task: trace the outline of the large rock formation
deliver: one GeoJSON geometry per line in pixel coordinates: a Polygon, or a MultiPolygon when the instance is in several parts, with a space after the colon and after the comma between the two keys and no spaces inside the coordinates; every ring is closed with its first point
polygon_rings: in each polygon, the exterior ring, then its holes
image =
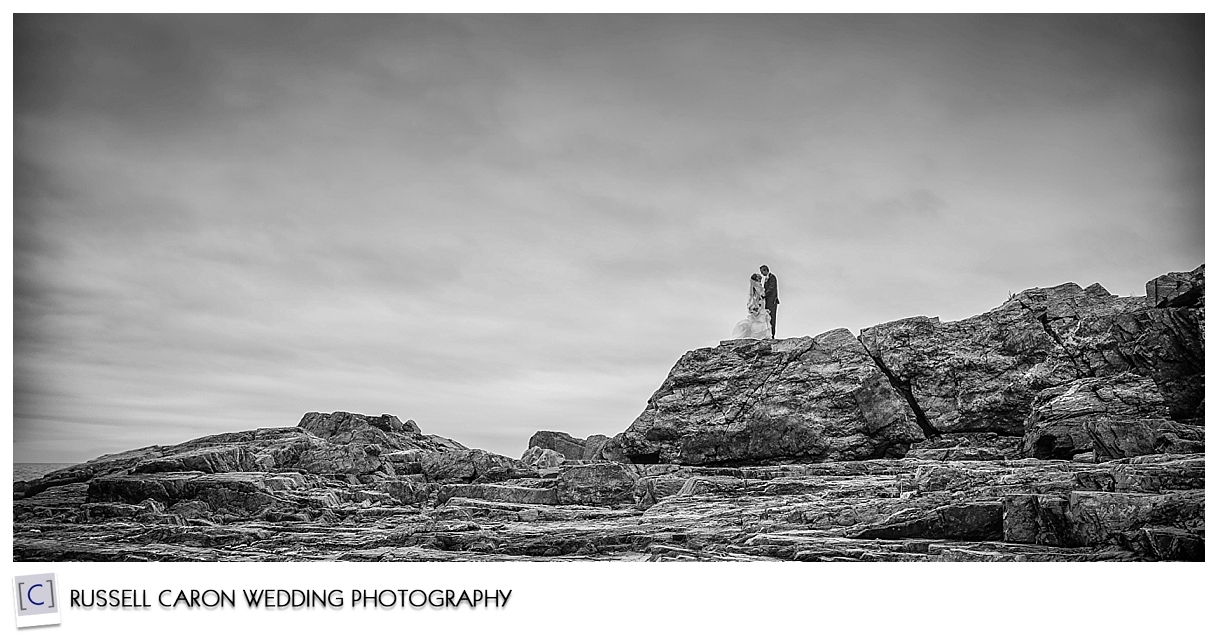
{"type": "Polygon", "coordinates": [[[1120,316],[1113,329],[1120,342],[1120,351],[1128,361],[1132,371],[1153,378],[1166,402],[1172,417],[1178,420],[1200,419],[1204,417],[1204,307],[1175,307],[1163,309],[1153,308],[1144,309],[1120,316]]]}
{"type": "Polygon", "coordinates": [[[1086,426],[1099,421],[1128,423],[1145,420],[1159,421],[1168,417],[1168,409],[1153,380],[1131,373],[1123,373],[1105,378],[1084,378],[1042,391],[1033,401],[1031,411],[1025,423],[1025,433],[1020,450],[1024,456],[1046,459],[1068,459],[1093,450],[1092,438],[1086,426]]]}
{"type": "Polygon", "coordinates": [[[731,342],[685,354],[630,428],[613,438],[540,432],[522,462],[421,432],[416,424],[388,415],[306,413],[298,426],[211,435],[173,446],[152,446],[102,457],[14,485],[13,557],[18,560],[536,560],[1107,561],[1204,559],[1203,270],[1152,280],[1152,298],[1115,298],[1098,286],[1065,285],[1022,292],[992,312],[954,323],[916,317],[867,329],[856,339],[842,329],[811,338],[731,342]]]}
{"type": "Polygon", "coordinates": [[[809,338],[728,341],[717,347],[691,351],[680,359],[640,415],[621,437],[625,454],[634,462],[725,465],[790,461],[838,461],[903,455],[911,443],[923,438],[913,412],[853,336],[844,328],[809,338]]]}
{"type": "Polygon", "coordinates": [[[1088,374],[1093,367],[1110,368],[1114,345],[1101,335],[1102,328],[1096,324],[1110,314],[1129,310],[1141,304],[1113,297],[1096,284],[1086,289],[1070,283],[1053,288],[1026,290],[990,312],[956,322],[942,323],[937,318],[915,317],[863,329],[860,340],[879,365],[924,413],[929,427],[944,433],[989,431],[1007,435],[1021,435],[1034,397],[1044,389],[1062,385],[1088,374]]]}
{"type": "Polygon", "coordinates": [[[546,449],[557,453],[567,460],[576,461],[595,461],[600,460],[621,461],[625,459],[621,454],[617,444],[613,439],[603,435],[593,435],[585,439],[576,438],[565,432],[545,431],[538,431],[530,438],[526,452],[526,456],[531,453],[535,454],[534,449],[546,449]]]}
{"type": "MultiPolygon", "coordinates": [[[[1172,418],[1182,420],[1202,417],[1204,380],[1203,357],[1204,310],[1201,306],[1147,308],[1148,299],[1114,297],[1097,283],[1085,289],[1071,283],[1050,288],[1025,290],[995,309],[975,317],[948,323],[925,317],[908,318],[862,330],[860,341],[933,430],[946,433],[988,431],[1006,435],[1023,435],[1034,405],[1059,394],[1076,381],[1114,376],[1130,372],[1153,379],[1159,397],[1146,396],[1145,400],[1162,400],[1172,418]]],[[[1158,302],[1170,305],[1203,298],[1203,277],[1191,278],[1192,291],[1158,302]]]]}
{"type": "Polygon", "coordinates": [[[553,450],[568,459],[579,460],[583,459],[586,445],[585,440],[574,437],[564,432],[544,431],[537,431],[530,439],[528,445],[529,449],[538,448],[553,450]]]}
{"type": "Polygon", "coordinates": [[[466,448],[458,443],[440,436],[423,435],[413,421],[403,422],[391,415],[376,417],[342,412],[328,413],[305,413],[297,427],[268,428],[206,436],[171,446],[151,446],[112,455],[105,455],[94,460],[52,472],[29,482],[17,482],[14,487],[18,495],[31,496],[49,487],[89,481],[97,477],[129,473],[143,473],[264,471],[271,472],[297,471],[310,474],[342,476],[356,479],[377,473],[395,475],[393,453],[404,451],[461,452],[466,448]]]}
{"type": "Polygon", "coordinates": [[[1188,307],[1204,307],[1204,264],[1190,272],[1172,272],[1153,279],[1146,284],[1146,292],[1147,306],[1153,308],[1188,307]]]}

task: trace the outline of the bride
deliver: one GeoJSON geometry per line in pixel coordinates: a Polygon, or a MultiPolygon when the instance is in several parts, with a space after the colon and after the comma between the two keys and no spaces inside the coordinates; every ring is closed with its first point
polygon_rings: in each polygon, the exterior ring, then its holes
{"type": "Polygon", "coordinates": [[[768,311],[764,307],[764,294],[762,284],[762,278],[760,274],[754,273],[750,279],[749,297],[747,307],[749,316],[735,325],[730,339],[768,339],[772,337],[768,311]]]}

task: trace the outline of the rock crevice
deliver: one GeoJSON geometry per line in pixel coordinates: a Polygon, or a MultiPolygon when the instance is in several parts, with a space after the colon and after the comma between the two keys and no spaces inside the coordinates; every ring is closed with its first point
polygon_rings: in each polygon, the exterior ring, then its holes
{"type": "Polygon", "coordinates": [[[887,366],[883,361],[882,352],[878,351],[873,352],[867,349],[866,343],[860,337],[859,341],[882,373],[886,377],[890,384],[907,403],[914,415],[917,424],[927,439],[942,436],[942,432],[935,428],[929,421],[925,412],[918,403],[910,385],[909,381],[898,378],[887,366]]]}

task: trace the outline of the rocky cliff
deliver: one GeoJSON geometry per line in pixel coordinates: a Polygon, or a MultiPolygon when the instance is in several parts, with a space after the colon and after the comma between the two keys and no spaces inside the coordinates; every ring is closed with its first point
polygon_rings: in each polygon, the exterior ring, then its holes
{"type": "Polygon", "coordinates": [[[991,312],[953,323],[920,316],[864,329],[857,338],[843,329],[803,339],[727,342],[683,355],[634,423],[617,436],[580,439],[555,430],[536,433],[521,461],[464,446],[391,415],[306,413],[298,425],[208,436],[172,446],[151,446],[99,458],[14,485],[14,559],[19,560],[810,560],[814,561],[907,560],[1204,560],[1204,269],[1154,278],[1144,298],[1116,298],[1098,286],[1067,285],[1021,292],[991,312]]]}
{"type": "Polygon", "coordinates": [[[619,437],[625,454],[636,463],[670,463],[713,466],[901,457],[919,441],[970,432],[1022,439],[1019,456],[1069,459],[1093,450],[1083,425],[1102,413],[1110,420],[1138,421],[1188,440],[1203,439],[1200,429],[1204,408],[1204,266],[1192,272],[1167,274],[1147,283],[1148,297],[1117,298],[1097,283],[1084,289],[1072,283],[1023,291],[992,311],[947,324],[936,318],[914,317],[863,329],[856,340],[845,328],[807,339],[726,341],[717,347],[691,351],[680,359],[634,423],[619,437]],[[1083,393],[1097,397],[1085,409],[1076,398],[1083,393]]]}

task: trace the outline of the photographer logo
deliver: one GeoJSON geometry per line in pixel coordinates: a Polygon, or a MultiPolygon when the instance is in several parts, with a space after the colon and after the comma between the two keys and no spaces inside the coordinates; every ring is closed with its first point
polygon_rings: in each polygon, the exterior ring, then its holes
{"type": "Polygon", "coordinates": [[[57,624],[61,623],[55,574],[42,574],[18,576],[14,577],[16,624],[18,628],[57,624]]]}

